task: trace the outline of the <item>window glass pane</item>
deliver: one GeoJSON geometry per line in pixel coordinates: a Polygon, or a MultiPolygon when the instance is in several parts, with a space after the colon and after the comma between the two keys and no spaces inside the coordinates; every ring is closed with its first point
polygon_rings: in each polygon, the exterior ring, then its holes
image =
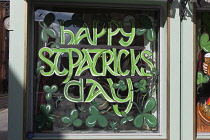
{"type": "Polygon", "coordinates": [[[210,28],[210,12],[206,11],[207,12],[198,12],[197,15],[197,42],[197,84],[197,109],[196,107],[197,113],[197,131],[200,135],[203,132],[210,132],[210,83],[210,56],[210,44],[209,40],[210,28]]]}
{"type": "Polygon", "coordinates": [[[33,132],[57,132],[80,133],[123,133],[127,132],[138,133],[146,132],[159,133],[159,116],[160,112],[159,105],[159,84],[158,80],[159,72],[159,34],[160,22],[158,9],[143,9],[145,10],[125,9],[89,8],[59,7],[35,6],[34,35],[33,64],[34,68],[33,85],[33,132]]]}

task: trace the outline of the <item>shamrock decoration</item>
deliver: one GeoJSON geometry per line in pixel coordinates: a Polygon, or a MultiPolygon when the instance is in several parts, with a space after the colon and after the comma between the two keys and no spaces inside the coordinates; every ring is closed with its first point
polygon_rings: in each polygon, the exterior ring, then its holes
{"type": "Polygon", "coordinates": [[[64,96],[57,96],[56,105],[56,109],[58,105],[58,101],[62,101],[62,97],[64,96]]]}
{"type": "Polygon", "coordinates": [[[78,110],[76,109],[72,109],[70,113],[70,116],[68,117],[62,117],[62,122],[64,123],[68,123],[67,127],[68,126],[70,126],[72,124],[77,127],[81,126],[82,124],[82,120],[81,119],[77,119],[78,115],[78,110]]]}
{"type": "Polygon", "coordinates": [[[64,26],[67,27],[71,26],[71,25],[75,26],[76,25],[78,27],[82,27],[84,24],[84,20],[82,18],[82,14],[80,13],[75,13],[72,15],[72,19],[71,20],[67,20],[64,22],[64,26]]]}
{"type": "Polygon", "coordinates": [[[40,70],[44,70],[45,68],[45,66],[42,66],[42,62],[40,61],[37,62],[36,74],[39,75],[40,74],[40,70]]]}
{"type": "Polygon", "coordinates": [[[197,85],[199,85],[203,83],[207,83],[209,80],[209,76],[205,75],[201,72],[199,71],[197,74],[197,85]]]}
{"type": "Polygon", "coordinates": [[[140,35],[138,36],[145,34],[146,32],[147,39],[152,42],[153,41],[156,39],[156,35],[155,31],[152,27],[152,23],[149,17],[144,15],[140,17],[140,21],[143,27],[141,28],[137,28],[136,31],[136,35],[140,35]]]}
{"type": "MultiPolygon", "coordinates": [[[[43,26],[39,20],[39,23],[42,28],[41,35],[41,40],[46,43],[47,41],[48,43],[48,36],[52,37],[53,38],[57,38],[58,35],[56,31],[55,30],[48,27],[50,25],[54,22],[55,18],[55,15],[52,13],[50,13],[46,15],[44,19],[43,26]]],[[[42,15],[41,13],[40,16],[42,15]]]]}
{"type": "Polygon", "coordinates": [[[116,126],[118,126],[118,123],[114,121],[113,121],[111,122],[110,123],[111,129],[113,130],[117,130],[116,126]]]}
{"type": "Polygon", "coordinates": [[[117,96],[121,98],[121,95],[119,95],[119,90],[124,91],[127,89],[127,86],[126,86],[124,81],[123,80],[119,80],[119,82],[118,83],[114,83],[113,86],[113,88],[118,89],[117,92],[117,96]]]}
{"type": "Polygon", "coordinates": [[[134,87],[139,89],[137,90],[135,90],[135,92],[142,91],[140,92],[146,93],[147,89],[146,90],[147,81],[144,79],[143,79],[138,82],[134,83],[134,87]]]}
{"type": "MultiPolygon", "coordinates": [[[[44,21],[44,22],[46,26],[50,26],[55,20],[55,15],[53,13],[49,13],[45,16],[44,21]]],[[[42,15],[42,14],[41,13],[41,15],[42,15]]]]}
{"type": "Polygon", "coordinates": [[[47,85],[44,85],[43,89],[46,93],[47,92],[45,96],[46,100],[50,100],[52,98],[52,94],[58,90],[58,87],[56,85],[52,85],[51,87],[47,85]]]}
{"type": "Polygon", "coordinates": [[[200,40],[200,45],[205,52],[210,52],[210,46],[209,35],[206,33],[205,33],[201,35],[200,40]]]}
{"type": "Polygon", "coordinates": [[[123,125],[128,121],[133,121],[134,118],[131,116],[127,116],[125,112],[122,111],[121,114],[124,118],[121,119],[120,124],[123,125]]]}
{"type": "Polygon", "coordinates": [[[46,128],[50,128],[53,126],[51,125],[55,123],[55,118],[53,116],[49,115],[49,114],[52,109],[51,105],[49,104],[46,105],[42,104],[41,103],[40,108],[41,113],[35,116],[35,121],[37,124],[36,129],[38,129],[36,130],[40,132],[44,129],[46,128]]]}
{"type": "Polygon", "coordinates": [[[155,82],[157,80],[158,72],[155,68],[152,68],[151,72],[154,76],[155,81],[154,79],[155,82]]]}
{"type": "Polygon", "coordinates": [[[107,27],[109,21],[110,22],[112,20],[111,17],[107,16],[106,17],[103,13],[100,17],[99,21],[99,25],[102,26],[107,27]]]}
{"type": "Polygon", "coordinates": [[[55,42],[52,42],[52,45],[49,47],[54,48],[60,48],[60,43],[59,45],[60,41],[60,38],[56,38],[55,42]]]}
{"type": "Polygon", "coordinates": [[[86,111],[83,105],[82,105],[78,107],[78,111],[79,109],[80,111],[85,113],[86,111]]]}
{"type": "Polygon", "coordinates": [[[156,103],[155,99],[151,97],[146,101],[146,102],[142,113],[135,117],[134,121],[134,125],[139,128],[142,127],[142,126],[145,120],[147,124],[150,127],[155,127],[157,125],[157,121],[156,117],[151,114],[146,113],[149,112],[155,107],[156,103]]]}
{"type": "Polygon", "coordinates": [[[94,127],[97,122],[98,122],[98,124],[102,127],[106,127],[108,123],[106,118],[102,115],[100,115],[99,110],[98,111],[97,107],[93,106],[90,106],[88,112],[89,110],[90,115],[91,114],[86,120],[86,125],[89,127],[94,127]]]}

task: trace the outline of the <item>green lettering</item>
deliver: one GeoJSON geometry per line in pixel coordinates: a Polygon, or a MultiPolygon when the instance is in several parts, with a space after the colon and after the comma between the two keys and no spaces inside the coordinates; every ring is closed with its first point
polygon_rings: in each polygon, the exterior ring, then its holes
{"type": "Polygon", "coordinates": [[[135,60],[135,54],[133,49],[130,49],[131,57],[131,76],[135,76],[135,71],[139,74],[137,75],[143,76],[145,75],[141,75],[143,74],[139,71],[139,69],[136,65],[141,58],[141,56],[142,55],[138,54],[135,60]]]}
{"type": "MultiPolygon", "coordinates": [[[[149,66],[151,70],[155,67],[154,66],[153,64],[150,60],[146,59],[150,57],[151,55],[152,57],[152,53],[148,51],[143,51],[142,50],[141,55],[142,60],[146,62],[149,66]],[[149,56],[147,57],[145,57],[145,54],[149,56]]],[[[141,72],[143,75],[144,76],[152,76],[152,74],[148,73],[145,72],[145,68],[141,68],[141,72]]]]}
{"type": "MultiPolygon", "coordinates": [[[[129,51],[125,50],[120,50],[118,54],[118,59],[117,57],[119,65],[118,66],[118,70],[120,74],[120,75],[125,76],[129,74],[130,72],[130,70],[126,70],[125,72],[122,72],[121,65],[121,59],[123,52],[125,54],[125,58],[129,53],[129,51]]],[[[131,64],[132,66],[132,63],[131,64]]]]}
{"type": "Polygon", "coordinates": [[[92,83],[93,84],[89,92],[88,96],[85,101],[86,102],[90,102],[95,99],[98,95],[102,94],[103,97],[109,102],[113,102],[115,101],[111,99],[106,93],[100,84],[94,80],[90,79],[87,79],[86,81],[87,85],[88,83],[92,83]]]}
{"type": "Polygon", "coordinates": [[[79,81],[74,80],[70,81],[65,85],[64,90],[64,95],[66,99],[72,102],[84,102],[84,90],[83,83],[83,79],[79,79],[79,81]],[[68,91],[69,87],[73,85],[75,85],[79,86],[79,93],[80,95],[78,99],[70,97],[68,91]]]}
{"type": "Polygon", "coordinates": [[[120,30],[119,25],[116,21],[112,20],[113,21],[108,22],[108,41],[107,45],[110,46],[112,46],[112,36],[116,35],[120,30]],[[112,25],[113,23],[116,27],[116,30],[112,32],[112,25]]]}
{"type": "Polygon", "coordinates": [[[60,26],[61,32],[61,44],[65,44],[65,34],[68,34],[70,36],[70,40],[68,44],[69,45],[73,45],[74,43],[74,36],[75,36],[73,32],[70,30],[64,30],[64,26],[60,26]]]}
{"type": "Polygon", "coordinates": [[[135,24],[134,20],[131,20],[131,33],[127,33],[123,30],[122,25],[121,23],[120,32],[121,32],[123,36],[128,37],[129,37],[128,41],[126,42],[125,42],[122,37],[119,42],[122,46],[127,46],[131,45],[132,41],[133,42],[135,35],[135,24]]]}
{"type": "Polygon", "coordinates": [[[52,57],[52,56],[54,53],[51,49],[47,47],[44,47],[40,49],[38,54],[40,59],[50,67],[50,71],[48,72],[43,71],[45,70],[40,70],[40,73],[44,76],[49,76],[53,75],[54,71],[54,66],[52,62],[47,58],[43,55],[43,52],[47,52],[49,54],[49,58],[52,57]]]}
{"type": "MultiPolygon", "coordinates": [[[[129,113],[130,109],[131,110],[133,103],[133,87],[132,82],[130,78],[126,79],[128,86],[128,95],[125,99],[121,99],[116,96],[115,90],[112,85],[113,85],[113,82],[110,78],[106,80],[108,81],[110,87],[113,98],[113,99],[119,103],[122,103],[130,101],[129,102],[127,107],[126,110],[123,112],[128,113],[129,113]]],[[[119,110],[119,109],[118,105],[113,105],[113,108],[115,112],[118,116],[122,116],[119,110]]]]}

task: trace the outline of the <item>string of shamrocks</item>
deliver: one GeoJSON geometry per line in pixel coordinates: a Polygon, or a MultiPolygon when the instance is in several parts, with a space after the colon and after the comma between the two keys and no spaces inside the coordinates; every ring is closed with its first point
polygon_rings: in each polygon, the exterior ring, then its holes
{"type": "MultiPolygon", "coordinates": [[[[102,115],[102,112],[104,113],[104,111],[100,112],[97,107],[98,106],[93,104],[89,107],[88,112],[90,114],[87,118],[85,122],[85,125],[89,127],[93,127],[97,124],[102,127],[106,127],[109,125],[112,130],[117,130],[117,126],[124,125],[128,122],[133,122],[134,126],[138,128],[142,127],[142,126],[144,122],[150,127],[156,127],[157,123],[157,118],[153,115],[150,113],[154,108],[156,106],[156,102],[154,98],[153,97],[149,97],[145,103],[143,107],[143,110],[141,110],[142,106],[141,108],[136,102],[133,102],[136,106],[139,113],[136,117],[130,116],[129,115],[122,111],[121,114],[121,118],[120,122],[115,121],[113,120],[112,122],[108,123],[108,121],[106,117],[102,115]]],[[[45,105],[41,103],[40,108],[40,113],[35,116],[36,127],[37,131],[42,131],[48,128],[52,128],[52,126],[55,122],[56,121],[55,116],[55,115],[50,114],[52,107],[50,104],[45,105]]],[[[63,126],[67,126],[74,125],[75,127],[79,127],[83,124],[82,119],[79,118],[79,111],[82,112],[86,112],[83,105],[77,109],[72,109],[69,114],[69,116],[62,117],[61,120],[65,125],[63,126]]],[[[54,93],[59,89],[56,85],[48,86],[50,85],[44,85],[43,89],[45,93],[45,99],[47,100],[51,100],[53,95],[57,95],[56,105],[56,109],[58,105],[58,101],[62,101],[62,96],[58,96],[58,93],[54,93]]],[[[142,79],[138,82],[134,83],[134,87],[137,89],[133,91],[135,92],[139,92],[145,93],[147,90],[147,81],[144,79],[142,79]]],[[[127,89],[127,86],[123,80],[121,80],[117,83],[114,83],[113,86],[115,89],[123,91],[127,89]]]]}

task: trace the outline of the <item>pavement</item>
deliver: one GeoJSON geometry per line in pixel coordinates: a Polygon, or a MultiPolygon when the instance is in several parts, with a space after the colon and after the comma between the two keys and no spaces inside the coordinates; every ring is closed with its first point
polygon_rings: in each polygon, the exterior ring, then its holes
{"type": "Polygon", "coordinates": [[[5,94],[0,93],[0,140],[7,140],[8,132],[8,96],[9,95],[5,94]]]}

